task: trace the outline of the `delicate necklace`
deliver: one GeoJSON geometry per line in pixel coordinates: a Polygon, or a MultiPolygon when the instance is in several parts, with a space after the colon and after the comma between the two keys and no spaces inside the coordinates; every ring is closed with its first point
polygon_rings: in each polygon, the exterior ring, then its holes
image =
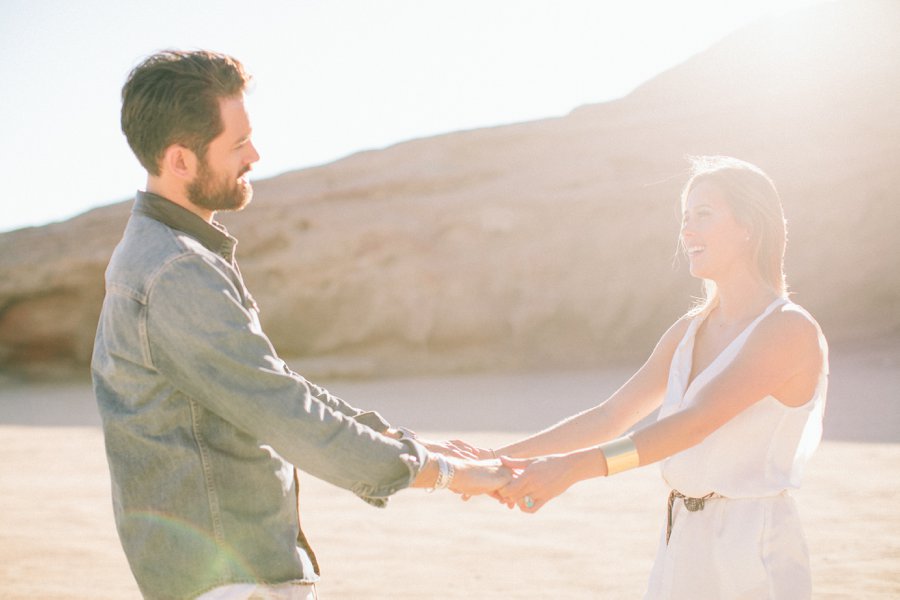
{"type": "Polygon", "coordinates": [[[718,330],[726,329],[741,325],[752,320],[753,316],[736,319],[732,321],[726,321],[720,318],[713,321],[713,323],[718,330]]]}

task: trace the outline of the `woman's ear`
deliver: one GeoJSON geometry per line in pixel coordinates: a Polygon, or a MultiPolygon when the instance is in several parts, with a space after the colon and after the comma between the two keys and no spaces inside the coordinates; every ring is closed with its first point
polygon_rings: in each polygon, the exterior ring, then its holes
{"type": "Polygon", "coordinates": [[[173,177],[189,182],[194,180],[198,170],[199,162],[195,153],[186,147],[179,144],[171,144],[165,151],[161,162],[161,166],[164,171],[168,171],[173,177]]]}
{"type": "Polygon", "coordinates": [[[753,228],[749,226],[743,227],[744,231],[744,239],[748,244],[754,237],[754,235],[753,228]]]}

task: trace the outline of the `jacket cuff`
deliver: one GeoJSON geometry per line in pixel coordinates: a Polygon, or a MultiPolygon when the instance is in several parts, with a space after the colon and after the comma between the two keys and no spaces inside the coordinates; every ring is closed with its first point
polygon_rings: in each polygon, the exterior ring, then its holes
{"type": "Polygon", "coordinates": [[[428,452],[423,446],[414,440],[406,438],[398,441],[405,446],[408,451],[399,455],[399,460],[406,466],[407,470],[400,478],[390,483],[379,486],[373,486],[365,484],[358,484],[352,488],[353,493],[369,504],[379,508],[385,508],[391,495],[402,489],[410,487],[425,464],[428,452]]]}
{"type": "Polygon", "coordinates": [[[353,417],[354,420],[374,430],[379,433],[383,434],[390,428],[390,424],[377,412],[373,411],[364,411],[353,417]]]}

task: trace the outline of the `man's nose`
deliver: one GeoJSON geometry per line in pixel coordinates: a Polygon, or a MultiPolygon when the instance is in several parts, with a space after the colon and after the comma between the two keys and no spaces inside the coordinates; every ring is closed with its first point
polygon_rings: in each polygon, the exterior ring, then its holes
{"type": "Polygon", "coordinates": [[[260,160],[260,156],[257,150],[251,141],[248,145],[248,148],[250,152],[248,159],[248,164],[252,164],[260,160]]]}

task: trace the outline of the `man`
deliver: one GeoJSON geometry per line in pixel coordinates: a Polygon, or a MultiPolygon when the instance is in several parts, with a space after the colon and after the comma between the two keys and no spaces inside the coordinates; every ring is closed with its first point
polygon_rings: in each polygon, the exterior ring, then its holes
{"type": "Polygon", "coordinates": [[[217,53],[165,51],[150,57],[132,71],[122,91],[122,128],[133,151],[148,173],[146,191],[137,194],[131,217],[106,271],[106,294],[97,332],[92,363],[94,388],[103,420],[117,530],[142,594],[150,598],[313,598],[320,570],[298,523],[296,468],[353,492],[375,506],[385,506],[388,496],[405,487],[447,488],[469,495],[490,491],[505,483],[510,473],[497,465],[441,456],[442,446],[423,444],[391,428],[377,413],[360,411],[292,372],[278,356],[260,327],[257,306],[243,282],[234,255],[236,240],[213,219],[217,210],[240,210],[252,199],[249,171],[258,159],[242,94],[249,79],[238,60],[217,53]]]}

